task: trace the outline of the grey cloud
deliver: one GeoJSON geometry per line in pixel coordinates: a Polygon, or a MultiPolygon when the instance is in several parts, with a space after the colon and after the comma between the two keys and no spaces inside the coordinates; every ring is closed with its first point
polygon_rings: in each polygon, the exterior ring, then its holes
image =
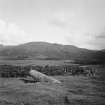
{"type": "Polygon", "coordinates": [[[88,41],[87,40],[87,44],[94,48],[95,49],[105,49],[105,32],[103,32],[99,34],[93,36],[92,40],[88,41]]]}
{"type": "Polygon", "coordinates": [[[48,22],[51,26],[52,25],[59,27],[64,28],[67,26],[67,23],[64,21],[59,20],[55,19],[51,20],[48,22]]]}
{"type": "MultiPolygon", "coordinates": [[[[101,49],[105,49],[105,34],[97,34],[97,36],[96,36],[92,34],[91,34],[87,33],[89,34],[84,34],[86,39],[83,39],[83,41],[81,43],[79,39],[78,41],[76,40],[75,42],[75,38],[73,41],[72,36],[70,37],[65,37],[66,41],[70,44],[76,45],[76,46],[85,48],[90,49],[96,49],[94,50],[99,49],[97,50],[101,49]],[[91,39],[88,39],[88,36],[91,36],[91,39]]],[[[74,35],[75,37],[75,34],[74,35]]]]}
{"type": "Polygon", "coordinates": [[[95,36],[96,39],[105,39],[105,32],[103,32],[95,36]]]}
{"type": "Polygon", "coordinates": [[[99,41],[95,40],[88,43],[89,44],[95,48],[96,49],[105,49],[105,40],[101,41],[97,40],[99,41]]]}

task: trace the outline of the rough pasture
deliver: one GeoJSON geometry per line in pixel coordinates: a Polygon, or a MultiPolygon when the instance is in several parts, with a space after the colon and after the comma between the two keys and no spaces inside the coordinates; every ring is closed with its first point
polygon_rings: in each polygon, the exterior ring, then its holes
{"type": "Polygon", "coordinates": [[[5,78],[0,78],[0,105],[105,105],[105,74],[105,66],[88,65],[87,67],[84,67],[80,65],[76,65],[72,64],[72,65],[66,62],[66,64],[64,63],[61,65],[48,65],[50,64],[42,65],[34,65],[29,64],[25,65],[21,64],[17,65],[16,64],[12,65],[4,64],[0,65],[0,76],[3,77],[7,77],[5,78]],[[31,82],[28,82],[28,80],[27,76],[29,72],[30,68],[36,69],[38,71],[45,74],[52,76],[58,80],[59,80],[63,83],[61,84],[56,84],[41,82],[36,82],[32,80],[31,82]],[[91,70],[95,71],[95,76],[92,76],[89,74],[91,70]],[[23,79],[25,79],[27,83],[23,82],[25,80],[23,79]]]}
{"type": "Polygon", "coordinates": [[[87,69],[84,68],[78,65],[68,65],[52,66],[48,65],[42,66],[39,65],[35,66],[30,65],[26,66],[21,66],[5,65],[0,65],[0,77],[27,77],[29,74],[29,72],[31,68],[36,70],[44,74],[53,76],[56,75],[85,75],[83,76],[94,74],[95,72],[95,70],[91,67],[87,67],[87,69]]]}
{"type": "Polygon", "coordinates": [[[105,74],[105,67],[100,66],[98,67],[94,67],[97,68],[97,69],[95,78],[92,78],[80,75],[78,76],[72,76],[74,75],[66,76],[55,76],[53,77],[63,82],[62,83],[61,85],[56,84],[42,83],[39,82],[35,83],[27,83],[27,84],[21,81],[20,78],[0,78],[0,105],[105,105],[105,74]]]}

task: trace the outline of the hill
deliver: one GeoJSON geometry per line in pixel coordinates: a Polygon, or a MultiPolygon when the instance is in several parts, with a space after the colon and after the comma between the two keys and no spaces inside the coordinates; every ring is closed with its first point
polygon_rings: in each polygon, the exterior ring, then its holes
{"type": "Polygon", "coordinates": [[[0,58],[3,59],[20,59],[18,60],[23,59],[21,60],[26,59],[36,59],[57,60],[69,60],[67,59],[73,60],[77,62],[85,62],[83,63],[87,62],[90,63],[94,62],[94,63],[96,62],[101,63],[99,62],[103,63],[105,60],[105,52],[103,51],[97,51],[85,49],[76,47],[77,46],[69,45],[56,44],[54,43],[55,44],[44,42],[32,42],[28,43],[22,44],[15,46],[6,46],[0,47],[0,58]]]}

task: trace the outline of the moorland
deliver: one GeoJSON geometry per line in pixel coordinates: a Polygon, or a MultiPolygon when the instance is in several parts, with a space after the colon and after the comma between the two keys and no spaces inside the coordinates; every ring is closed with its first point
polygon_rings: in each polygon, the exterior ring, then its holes
{"type": "Polygon", "coordinates": [[[105,105],[105,89],[104,91],[105,85],[105,54],[104,50],[102,51],[93,51],[85,49],[78,48],[74,46],[67,46],[55,44],[43,43],[38,43],[40,42],[36,43],[30,43],[17,46],[1,46],[0,49],[0,105],[105,105]],[[31,68],[36,70],[47,75],[57,79],[62,82],[60,83],[62,84],[56,84],[45,82],[30,82],[32,79],[28,74],[31,68]],[[23,80],[23,79],[30,80],[26,84],[23,80]]]}

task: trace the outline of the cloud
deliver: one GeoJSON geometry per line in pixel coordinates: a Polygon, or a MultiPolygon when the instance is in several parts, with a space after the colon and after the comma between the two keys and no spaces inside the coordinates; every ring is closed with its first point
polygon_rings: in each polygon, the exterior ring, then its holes
{"type": "Polygon", "coordinates": [[[68,25],[63,21],[55,19],[54,19],[50,21],[49,20],[49,24],[55,26],[62,28],[64,28],[68,25]]]}
{"type": "Polygon", "coordinates": [[[102,32],[98,34],[94,37],[97,39],[102,39],[103,40],[104,39],[105,41],[105,32],[102,32]]]}
{"type": "Polygon", "coordinates": [[[20,29],[19,26],[12,22],[5,21],[0,19],[0,43],[7,44],[18,44],[24,42],[28,39],[27,34],[23,31],[25,30],[20,29]]]}
{"type": "Polygon", "coordinates": [[[69,36],[66,37],[66,41],[67,40],[69,44],[72,44],[82,48],[93,49],[105,49],[105,34],[104,33],[100,33],[94,34],[90,33],[78,34],[80,33],[76,34],[73,34],[69,36]]]}
{"type": "Polygon", "coordinates": [[[54,27],[58,27],[60,32],[64,31],[63,34],[65,35],[63,35],[65,39],[65,43],[77,46],[82,48],[95,49],[100,49],[105,48],[105,32],[101,30],[103,29],[102,28],[95,30],[88,24],[83,24],[86,22],[82,21],[81,20],[78,16],[78,19],[75,15],[75,13],[73,14],[63,13],[60,12],[59,14],[55,13],[55,14],[51,16],[53,17],[49,19],[49,25],[52,25],[54,27]]]}
{"type": "Polygon", "coordinates": [[[105,31],[98,33],[94,35],[93,41],[92,41],[89,43],[93,45],[98,49],[105,49],[105,31]]]}
{"type": "Polygon", "coordinates": [[[69,23],[69,19],[72,17],[73,17],[74,14],[72,13],[73,12],[69,13],[70,11],[67,10],[69,9],[62,9],[64,10],[60,9],[60,11],[58,8],[58,10],[51,12],[53,13],[49,16],[48,20],[48,24],[51,25],[56,26],[60,28],[66,28],[67,27],[69,23]]]}

